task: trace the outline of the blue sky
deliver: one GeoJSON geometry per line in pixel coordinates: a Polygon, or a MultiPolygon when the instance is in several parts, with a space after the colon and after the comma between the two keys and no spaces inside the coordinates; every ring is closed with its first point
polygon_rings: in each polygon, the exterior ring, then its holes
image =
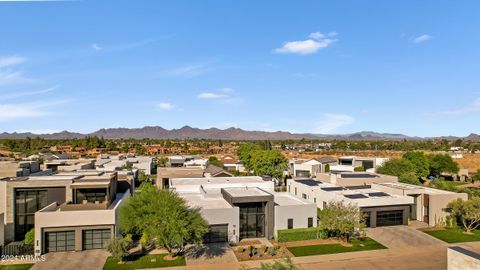
{"type": "Polygon", "coordinates": [[[480,37],[478,33],[480,1],[430,1],[141,1],[84,1],[61,2],[0,2],[0,131],[16,131],[51,132],[65,130],[89,133],[101,128],[157,125],[167,128],[179,128],[185,125],[203,128],[213,127],[224,128],[232,126],[252,130],[305,132],[337,134],[367,130],[423,136],[452,135],[465,136],[472,132],[479,132],[480,108],[480,37]]]}

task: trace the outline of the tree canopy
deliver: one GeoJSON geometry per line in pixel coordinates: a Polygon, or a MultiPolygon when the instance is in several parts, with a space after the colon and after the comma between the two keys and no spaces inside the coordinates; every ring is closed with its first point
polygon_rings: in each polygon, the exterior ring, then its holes
{"type": "Polygon", "coordinates": [[[345,204],[342,202],[329,202],[327,206],[320,211],[319,212],[320,226],[319,224],[320,229],[326,231],[329,237],[333,236],[340,237],[348,241],[349,237],[357,230],[364,228],[364,221],[360,210],[357,206],[349,204],[345,204]]]}
{"type": "Polygon", "coordinates": [[[282,175],[284,170],[288,169],[288,160],[284,157],[280,151],[276,150],[264,150],[261,146],[254,144],[246,144],[239,147],[237,153],[238,157],[243,163],[245,167],[248,171],[253,171],[257,175],[269,175],[273,177],[280,178],[282,175]]]}
{"type": "Polygon", "coordinates": [[[433,154],[435,155],[430,155],[428,156],[429,160],[430,172],[431,175],[438,176],[442,174],[443,173],[458,173],[459,169],[458,164],[454,161],[450,155],[446,154],[433,154]]]}
{"type": "Polygon", "coordinates": [[[451,213],[463,226],[466,232],[466,233],[470,233],[474,230],[480,228],[480,198],[475,197],[471,199],[466,201],[459,198],[456,200],[448,204],[448,207],[452,209],[451,213]]]}
{"type": "Polygon", "coordinates": [[[202,242],[202,237],[208,230],[207,222],[202,217],[198,208],[192,208],[188,207],[185,201],[174,192],[169,190],[159,190],[151,186],[146,185],[139,194],[129,198],[125,204],[120,208],[120,224],[122,229],[126,232],[138,235],[141,234],[146,234],[155,245],[163,247],[170,253],[180,253],[184,251],[186,245],[192,243],[198,244],[202,242]]]}

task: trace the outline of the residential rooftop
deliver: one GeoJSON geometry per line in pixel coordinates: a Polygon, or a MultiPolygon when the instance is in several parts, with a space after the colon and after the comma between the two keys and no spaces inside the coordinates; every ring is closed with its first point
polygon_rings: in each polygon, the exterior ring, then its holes
{"type": "Polygon", "coordinates": [[[175,178],[171,179],[172,186],[187,185],[198,185],[219,184],[231,184],[254,183],[263,183],[265,182],[261,177],[257,176],[247,176],[245,177],[222,177],[200,178],[175,178]]]}

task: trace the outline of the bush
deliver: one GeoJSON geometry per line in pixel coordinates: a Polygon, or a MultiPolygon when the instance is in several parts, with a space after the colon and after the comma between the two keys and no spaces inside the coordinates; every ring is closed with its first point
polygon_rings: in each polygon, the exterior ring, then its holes
{"type": "Polygon", "coordinates": [[[243,246],[238,246],[237,249],[238,254],[239,253],[243,253],[245,250],[243,246]]]}
{"type": "Polygon", "coordinates": [[[305,240],[320,239],[324,239],[328,238],[326,232],[316,227],[311,227],[313,228],[292,229],[282,230],[278,230],[277,233],[278,242],[285,242],[298,241],[305,240]]]}
{"type": "Polygon", "coordinates": [[[117,238],[110,240],[107,241],[105,249],[111,253],[114,258],[120,260],[118,261],[123,261],[126,256],[128,255],[128,251],[131,245],[131,238],[129,239],[128,237],[124,238],[120,237],[117,237],[117,238]]]}
{"type": "Polygon", "coordinates": [[[33,247],[34,243],[34,239],[35,237],[34,230],[33,228],[25,234],[25,236],[24,241],[23,241],[25,245],[32,245],[33,247]]]}

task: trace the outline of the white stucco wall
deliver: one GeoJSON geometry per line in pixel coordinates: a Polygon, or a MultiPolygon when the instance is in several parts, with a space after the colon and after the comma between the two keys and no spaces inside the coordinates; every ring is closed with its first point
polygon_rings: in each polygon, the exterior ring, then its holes
{"type": "Polygon", "coordinates": [[[293,228],[308,228],[308,219],[309,217],[313,218],[313,226],[316,226],[317,218],[317,209],[316,205],[312,203],[312,204],[282,206],[276,205],[274,209],[274,230],[276,236],[277,230],[288,229],[288,219],[293,219],[293,228]]]}
{"type": "Polygon", "coordinates": [[[236,243],[239,241],[239,207],[233,207],[231,208],[205,209],[201,210],[202,217],[211,225],[220,224],[228,224],[228,234],[229,242],[236,243]]]}

